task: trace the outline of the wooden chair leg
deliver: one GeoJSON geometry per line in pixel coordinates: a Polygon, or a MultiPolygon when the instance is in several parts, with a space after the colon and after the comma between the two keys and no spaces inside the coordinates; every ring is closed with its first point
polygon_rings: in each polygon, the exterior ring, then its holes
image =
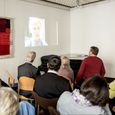
{"type": "Polygon", "coordinates": [[[37,115],[39,115],[40,111],[40,107],[41,106],[37,105],[37,115]]]}

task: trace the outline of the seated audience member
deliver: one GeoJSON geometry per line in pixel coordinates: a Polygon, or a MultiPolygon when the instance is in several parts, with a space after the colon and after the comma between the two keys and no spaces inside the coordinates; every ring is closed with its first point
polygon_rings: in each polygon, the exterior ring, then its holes
{"type": "Polygon", "coordinates": [[[103,78],[99,76],[93,76],[85,80],[81,86],[80,91],[77,89],[75,89],[72,93],[67,91],[64,92],[60,97],[57,103],[57,109],[60,113],[62,115],[111,115],[111,113],[109,109],[108,103],[109,95],[109,89],[107,84],[104,78],[103,78]]]}
{"type": "Polygon", "coordinates": [[[5,87],[1,87],[0,90],[0,115],[16,115],[17,112],[19,108],[19,102],[18,97],[16,93],[17,92],[14,92],[11,88],[5,87]]]}
{"type": "Polygon", "coordinates": [[[69,78],[73,83],[74,81],[74,74],[72,68],[70,66],[70,62],[69,58],[65,56],[61,56],[61,64],[60,68],[58,72],[60,75],[66,77],[64,78],[69,78]]]}
{"type": "Polygon", "coordinates": [[[18,113],[19,111],[18,115],[35,115],[35,110],[34,106],[29,103],[30,102],[25,101],[21,101],[19,104],[19,109],[18,113]]]}
{"type": "Polygon", "coordinates": [[[8,87],[1,87],[0,90],[0,115],[35,115],[35,108],[29,103],[25,101],[21,101],[19,104],[19,101],[17,93],[15,91],[8,87]]]}
{"type": "Polygon", "coordinates": [[[113,81],[109,84],[109,89],[110,87],[109,91],[109,95],[110,101],[109,99],[110,108],[112,112],[113,115],[115,114],[115,80],[113,81]]]}
{"type": "Polygon", "coordinates": [[[94,75],[99,75],[103,77],[105,74],[105,68],[102,60],[98,57],[97,56],[99,51],[98,47],[92,46],[91,48],[90,46],[89,56],[82,61],[80,68],[76,77],[76,81],[79,85],[80,86],[84,80],[85,80],[89,77],[93,76],[94,75]]]}
{"type": "Polygon", "coordinates": [[[60,67],[61,63],[61,60],[59,56],[51,56],[49,60],[48,61],[48,72],[42,75],[40,76],[42,77],[37,77],[37,80],[36,78],[34,89],[37,94],[42,97],[49,98],[57,98],[65,91],[66,91],[70,90],[70,86],[69,81],[64,78],[63,77],[58,75],[58,71],[60,67]]]}
{"type": "Polygon", "coordinates": [[[33,62],[36,56],[36,52],[32,51],[28,52],[26,59],[26,62],[23,64],[19,66],[18,67],[18,79],[22,76],[27,76],[28,77],[35,78],[36,77],[37,69],[36,67],[32,65],[33,62]]]}
{"type": "MultiPolygon", "coordinates": [[[[32,63],[34,60],[36,56],[36,52],[32,51],[28,52],[26,59],[26,62],[18,67],[18,79],[23,76],[24,76],[35,79],[36,75],[37,69],[36,67],[32,65],[32,63]]],[[[32,94],[32,92],[31,91],[21,90],[20,89],[19,94],[24,96],[28,98],[30,98],[32,94]]]]}

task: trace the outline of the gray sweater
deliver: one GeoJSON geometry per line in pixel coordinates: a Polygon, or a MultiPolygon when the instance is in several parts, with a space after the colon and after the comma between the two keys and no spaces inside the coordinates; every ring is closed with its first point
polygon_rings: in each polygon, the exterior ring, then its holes
{"type": "Polygon", "coordinates": [[[80,94],[78,90],[74,90],[73,92],[76,92],[78,97],[79,101],[76,102],[74,97],[73,94],[73,93],[67,91],[62,94],[59,99],[57,105],[57,109],[60,113],[62,115],[111,115],[111,113],[109,109],[108,104],[104,107],[97,106],[97,105],[95,106],[93,105],[81,95],[80,94]]]}

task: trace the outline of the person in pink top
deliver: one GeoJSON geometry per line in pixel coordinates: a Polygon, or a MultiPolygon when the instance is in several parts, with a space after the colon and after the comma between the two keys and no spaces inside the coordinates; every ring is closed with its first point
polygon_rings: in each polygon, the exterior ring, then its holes
{"type": "Polygon", "coordinates": [[[59,74],[64,77],[70,79],[73,83],[74,81],[74,73],[70,65],[70,61],[68,57],[64,56],[61,56],[61,65],[59,70],[58,71],[59,74]]]}
{"type": "Polygon", "coordinates": [[[92,46],[90,47],[89,56],[82,61],[80,68],[76,76],[76,82],[79,83],[80,81],[80,84],[85,80],[90,77],[94,75],[99,75],[103,77],[104,77],[105,73],[105,68],[102,60],[98,57],[97,57],[99,50],[99,48],[94,46],[92,46]]]}

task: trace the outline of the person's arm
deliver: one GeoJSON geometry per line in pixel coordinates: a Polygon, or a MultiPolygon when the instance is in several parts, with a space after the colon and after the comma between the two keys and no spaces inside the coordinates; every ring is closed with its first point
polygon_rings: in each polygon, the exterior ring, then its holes
{"type": "Polygon", "coordinates": [[[103,115],[112,115],[112,113],[111,112],[108,104],[107,103],[105,107],[103,107],[105,111],[105,114],[103,115]]]}
{"type": "Polygon", "coordinates": [[[103,78],[105,74],[105,68],[103,63],[102,61],[102,65],[100,73],[100,74],[103,78]]]}
{"type": "Polygon", "coordinates": [[[14,82],[15,84],[15,79],[13,75],[14,74],[12,74],[8,71],[7,70],[8,78],[8,82],[9,86],[13,86],[14,82]]]}
{"type": "Polygon", "coordinates": [[[85,62],[86,63],[84,59],[83,62],[82,62],[79,70],[77,75],[76,76],[76,81],[79,81],[82,77],[85,70],[85,64],[86,66],[85,62]]]}
{"type": "Polygon", "coordinates": [[[74,82],[74,73],[71,67],[70,71],[71,77],[71,81],[74,82]]]}
{"type": "MultiPolygon", "coordinates": [[[[57,87],[58,89],[57,92],[58,90],[57,94],[60,95],[65,91],[72,91],[69,81],[70,80],[66,80],[64,77],[63,79],[65,80],[60,81],[60,85],[57,81],[57,87]]],[[[60,77],[61,77],[61,76],[60,75],[60,77]]]]}

